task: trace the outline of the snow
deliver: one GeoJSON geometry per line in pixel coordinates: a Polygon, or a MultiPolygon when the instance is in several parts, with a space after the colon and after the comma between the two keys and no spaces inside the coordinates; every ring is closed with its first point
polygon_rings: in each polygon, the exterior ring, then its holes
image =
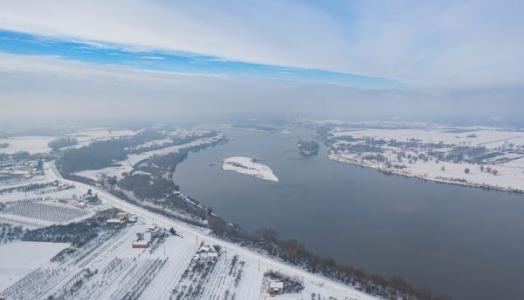
{"type": "Polygon", "coordinates": [[[129,154],[127,160],[119,161],[113,166],[95,170],[87,170],[75,173],[76,175],[96,180],[103,174],[109,177],[116,176],[117,178],[121,178],[123,173],[130,172],[137,163],[147,158],[148,157],[147,152],[140,154],[129,154]]]}
{"type": "Polygon", "coordinates": [[[374,129],[350,130],[332,131],[334,137],[348,136],[352,136],[356,138],[367,138],[382,139],[402,141],[407,141],[413,139],[418,140],[424,143],[437,143],[441,142],[445,144],[454,145],[458,145],[462,144],[474,146],[484,146],[491,148],[500,146],[510,142],[516,145],[524,145],[524,132],[520,131],[516,131],[493,128],[488,129],[464,128],[463,132],[456,132],[449,128],[445,128],[435,127],[437,128],[415,129],[374,129]]]}
{"type": "MultiPolygon", "coordinates": [[[[511,191],[524,191],[524,132],[494,128],[453,128],[432,127],[423,129],[375,129],[341,130],[331,132],[334,139],[345,136],[352,136],[353,138],[383,140],[409,141],[415,139],[426,145],[442,143],[444,148],[436,149],[443,152],[454,146],[485,147],[501,154],[485,163],[480,164],[464,162],[456,162],[438,161],[432,158],[426,161],[422,159],[412,160],[404,158],[402,162],[398,160],[397,155],[401,152],[415,156],[422,154],[428,155],[428,148],[421,148],[408,150],[393,146],[380,146],[383,155],[392,166],[383,161],[365,159],[365,155],[374,154],[370,152],[362,152],[358,153],[341,150],[331,150],[327,156],[333,160],[372,168],[382,171],[395,174],[441,182],[511,191]],[[498,170],[496,175],[485,170],[487,167],[498,170]],[[403,169],[394,166],[402,165],[403,169]],[[469,173],[464,171],[469,168],[469,173]]],[[[355,141],[349,141],[339,140],[333,145],[356,144],[365,144],[365,140],[355,141]]]]}
{"type": "Polygon", "coordinates": [[[107,140],[113,138],[128,137],[136,134],[138,131],[126,130],[111,130],[107,128],[94,128],[67,134],[67,136],[71,137],[76,138],[79,144],[85,145],[89,143],[94,141],[98,141],[107,140]]]}
{"type": "Polygon", "coordinates": [[[168,135],[169,137],[174,138],[179,138],[192,137],[201,136],[208,133],[209,132],[208,130],[194,129],[178,129],[171,131],[168,135]]]}
{"type": "Polygon", "coordinates": [[[17,281],[30,272],[36,269],[42,265],[48,263],[50,259],[63,249],[70,245],[66,243],[34,242],[18,241],[6,244],[0,246],[0,291],[17,281]]]}
{"type": "Polygon", "coordinates": [[[524,160],[522,159],[505,164],[500,164],[495,167],[499,174],[495,175],[489,173],[480,171],[480,165],[467,163],[460,163],[440,162],[430,161],[426,162],[419,160],[411,164],[406,164],[406,169],[387,168],[384,164],[373,162],[363,162],[360,157],[353,154],[343,153],[330,153],[328,157],[333,160],[372,168],[382,171],[410,177],[415,177],[440,182],[490,188],[499,190],[516,191],[524,191],[524,160]],[[465,169],[470,169],[469,175],[465,173],[465,169]]]}
{"type": "Polygon", "coordinates": [[[242,156],[237,156],[233,157],[230,157],[223,160],[223,164],[222,166],[223,170],[233,171],[238,173],[253,176],[265,180],[274,182],[278,182],[278,179],[275,175],[270,167],[255,161],[253,158],[242,156]]]}
{"type": "MultiPolygon", "coordinates": [[[[32,154],[48,153],[52,150],[48,146],[49,142],[57,138],[57,136],[19,136],[17,137],[13,137],[0,139],[0,144],[5,143],[10,145],[6,148],[0,148],[0,153],[12,154],[17,152],[26,151],[32,154]]],[[[99,141],[114,138],[131,136],[137,133],[136,131],[126,130],[116,130],[110,131],[109,129],[101,128],[96,128],[70,133],[66,136],[77,138],[78,144],[73,146],[64,148],[78,148],[86,145],[94,141],[99,141]]]]}
{"type": "Polygon", "coordinates": [[[144,143],[137,147],[136,148],[137,150],[154,146],[162,146],[167,145],[173,141],[169,138],[165,138],[165,139],[152,140],[148,142],[144,143]]]}
{"type": "Polygon", "coordinates": [[[8,143],[10,145],[6,148],[0,148],[0,153],[12,154],[17,152],[24,151],[31,153],[29,154],[47,153],[52,150],[48,147],[48,143],[56,137],[44,136],[20,136],[16,137],[0,139],[0,144],[4,143],[8,143]]]}
{"type": "Polygon", "coordinates": [[[32,179],[19,181],[15,184],[4,185],[0,185],[0,201],[3,207],[0,213],[0,222],[9,223],[15,225],[20,225],[26,228],[35,228],[44,227],[56,224],[66,224],[83,220],[93,215],[96,209],[98,209],[94,203],[87,205],[82,201],[82,197],[85,193],[78,190],[75,185],[62,185],[51,182],[48,177],[43,175],[38,177],[36,181],[32,179]]]}
{"type": "MultiPolygon", "coordinates": [[[[44,198],[52,194],[53,198],[60,199],[72,198],[75,193],[76,193],[74,189],[59,190],[51,186],[46,187],[29,192],[19,191],[14,190],[14,191],[0,193],[0,203],[4,203],[13,201],[33,199],[36,198],[44,198]]],[[[46,184],[48,183],[43,177],[38,180],[26,180],[19,182],[15,185],[1,185],[0,190],[6,188],[12,188],[16,187],[21,188],[21,187],[33,184],[46,184]]]]}
{"type": "Polygon", "coordinates": [[[212,137],[200,139],[189,143],[167,147],[138,154],[130,154],[126,160],[115,162],[115,166],[108,167],[96,170],[87,170],[75,173],[76,175],[96,180],[103,174],[107,176],[116,176],[117,178],[121,178],[123,173],[128,173],[132,171],[134,166],[138,163],[155,155],[164,155],[177,152],[192,147],[213,143],[223,138],[222,134],[212,137]]]}
{"type": "MultiPolygon", "coordinates": [[[[210,236],[207,230],[195,227],[188,224],[159,215],[125,201],[96,187],[81,183],[75,183],[80,190],[92,189],[104,203],[136,215],[139,221],[134,225],[127,226],[122,232],[102,243],[95,244],[96,249],[87,253],[84,258],[67,267],[59,279],[60,284],[53,284],[53,288],[42,288],[45,292],[37,298],[45,298],[59,292],[67,282],[72,282],[79,270],[87,268],[100,270],[78,292],[74,299],[104,299],[121,298],[121,293],[148,281],[139,299],[169,299],[173,289],[186,287],[198,281],[202,283],[199,299],[223,299],[227,294],[235,299],[266,299],[268,295],[263,283],[264,274],[270,270],[280,272],[292,278],[300,278],[306,288],[298,294],[280,295],[274,299],[309,299],[312,293],[321,295],[321,299],[355,299],[364,300],[376,298],[356,290],[351,287],[316,274],[309,273],[298,267],[287,264],[233,243],[210,236]],[[164,243],[151,253],[149,249],[131,249],[131,242],[136,240],[136,232],[145,232],[152,224],[165,228],[174,228],[178,235],[167,237],[164,243]],[[216,245],[220,246],[220,252],[216,257],[212,255],[202,256],[195,254],[206,247],[201,247],[202,243],[209,246],[216,245]],[[202,259],[213,264],[207,273],[195,273],[194,259],[202,259]],[[154,269],[148,268],[155,261],[159,267],[154,269]],[[233,264],[235,256],[244,263],[233,264]],[[241,275],[237,283],[236,278],[240,270],[241,275]],[[138,275],[148,273],[143,278],[138,275]]],[[[48,180],[56,179],[64,183],[72,183],[60,176],[53,164],[46,164],[45,169],[48,180]]],[[[58,281],[54,279],[48,285],[58,281]]]]}

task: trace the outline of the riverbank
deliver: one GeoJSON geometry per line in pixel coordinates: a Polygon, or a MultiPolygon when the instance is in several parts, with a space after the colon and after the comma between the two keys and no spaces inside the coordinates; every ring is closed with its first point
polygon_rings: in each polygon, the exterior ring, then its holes
{"type": "MultiPolygon", "coordinates": [[[[521,194],[495,192],[449,184],[436,184],[430,181],[402,176],[385,176],[375,169],[351,166],[327,159],[327,147],[321,144],[318,156],[307,159],[301,157],[296,147],[297,140],[310,137],[312,132],[302,128],[292,128],[290,135],[276,135],[232,129],[225,132],[230,139],[229,143],[193,154],[176,168],[176,182],[184,193],[211,207],[217,214],[251,232],[269,226],[280,232],[282,238],[294,238],[316,253],[334,258],[336,262],[352,264],[387,278],[398,275],[417,286],[423,286],[458,299],[491,299],[507,290],[507,283],[517,286],[524,269],[517,258],[524,246],[520,238],[524,202],[521,194]],[[240,154],[253,157],[270,166],[279,178],[277,185],[222,170],[220,160],[240,154]],[[500,261],[500,255],[504,255],[508,260],[500,261]]],[[[510,290],[512,298],[519,298],[523,295],[517,290],[510,290]]]]}
{"type": "MultiPolygon", "coordinates": [[[[398,169],[394,167],[388,167],[381,164],[363,160],[358,157],[351,155],[329,152],[328,155],[328,159],[339,162],[346,163],[351,165],[373,169],[385,174],[401,176],[439,183],[449,184],[482,189],[521,194],[524,193],[524,187],[518,187],[504,186],[483,182],[476,182],[468,180],[469,175],[474,175],[472,169],[478,169],[479,166],[467,164],[456,164],[440,162],[433,172],[430,168],[418,168],[418,170],[423,170],[417,172],[417,169],[403,168],[405,169],[398,169]],[[450,169],[453,164],[458,174],[458,169],[465,175],[456,177],[450,176],[445,176],[445,171],[450,169]],[[463,173],[468,168],[468,174],[463,173]],[[439,169],[442,173],[438,173],[439,169]]],[[[520,183],[518,180],[513,183],[517,185],[524,184],[524,182],[520,183]]],[[[488,176],[501,176],[499,175],[485,174],[488,176]]]]}

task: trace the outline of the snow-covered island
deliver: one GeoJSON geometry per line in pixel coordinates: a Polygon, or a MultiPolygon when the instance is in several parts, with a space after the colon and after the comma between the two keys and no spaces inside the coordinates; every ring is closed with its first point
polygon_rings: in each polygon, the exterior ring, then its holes
{"type": "Polygon", "coordinates": [[[256,162],[253,158],[241,156],[235,156],[223,160],[223,164],[222,166],[223,170],[234,171],[238,173],[249,175],[265,180],[274,182],[278,182],[278,179],[275,175],[270,167],[266,165],[256,162]]]}

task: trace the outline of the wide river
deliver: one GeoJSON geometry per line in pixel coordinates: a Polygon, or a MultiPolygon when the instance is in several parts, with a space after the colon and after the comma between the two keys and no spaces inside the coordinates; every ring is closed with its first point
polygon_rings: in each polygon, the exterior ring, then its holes
{"type": "Polygon", "coordinates": [[[292,134],[255,132],[229,129],[224,131],[231,140],[227,143],[192,154],[177,168],[175,179],[183,192],[214,208],[218,214],[248,230],[270,227],[280,232],[282,236],[295,238],[317,253],[332,257],[342,263],[348,263],[387,277],[399,275],[415,285],[458,299],[524,299],[524,197],[520,195],[422,181],[417,179],[384,175],[376,171],[331,161],[326,158],[326,149],[322,148],[319,155],[311,158],[301,158],[296,148],[297,139],[310,137],[312,132],[292,127],[292,134]],[[221,159],[237,155],[250,156],[271,167],[280,181],[275,183],[221,169],[221,159]]]}

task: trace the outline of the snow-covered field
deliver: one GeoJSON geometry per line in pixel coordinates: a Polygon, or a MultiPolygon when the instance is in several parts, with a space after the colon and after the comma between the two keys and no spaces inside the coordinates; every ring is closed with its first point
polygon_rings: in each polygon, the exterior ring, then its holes
{"type": "Polygon", "coordinates": [[[96,212],[96,205],[86,204],[85,191],[79,191],[74,184],[66,185],[61,185],[50,180],[45,176],[41,175],[28,179],[19,180],[16,184],[0,185],[0,222],[9,223],[15,225],[20,225],[27,228],[33,228],[49,226],[55,224],[65,224],[82,220],[91,216],[96,212]]]}
{"type": "Polygon", "coordinates": [[[447,128],[433,127],[435,128],[417,129],[376,129],[348,130],[332,131],[334,137],[348,136],[352,136],[356,138],[367,138],[384,139],[402,141],[408,141],[413,139],[418,140],[424,143],[443,143],[449,145],[459,145],[463,144],[470,145],[484,145],[490,147],[498,147],[510,143],[517,145],[524,145],[524,132],[520,131],[515,131],[493,128],[477,128],[473,127],[457,128],[447,128]]]}
{"type": "Polygon", "coordinates": [[[330,133],[329,138],[331,146],[328,156],[333,160],[369,167],[390,173],[421,178],[434,181],[513,191],[524,191],[524,132],[494,128],[452,128],[430,127],[423,129],[383,129],[334,130],[330,133]],[[463,159],[445,159],[449,154],[462,150],[465,154],[463,159]],[[481,152],[477,157],[468,157],[468,152],[481,152]]]}
{"type": "Polygon", "coordinates": [[[90,211],[69,205],[48,201],[22,201],[24,200],[11,203],[7,203],[0,214],[0,219],[11,220],[18,220],[29,223],[34,220],[33,224],[47,226],[54,224],[61,224],[68,223],[74,220],[78,220],[84,218],[91,213],[90,211]]]}
{"type": "MultiPolygon", "coordinates": [[[[314,293],[316,299],[361,300],[376,299],[351,287],[276,260],[238,245],[208,235],[207,230],[199,229],[182,222],[167,218],[131,204],[95,187],[80,183],[75,183],[79,190],[93,189],[104,203],[131,213],[138,217],[138,222],[127,226],[117,234],[107,239],[93,242],[81,248],[61,262],[49,262],[5,289],[1,293],[13,299],[45,299],[49,297],[71,299],[251,299],[270,299],[265,274],[269,271],[276,271],[303,283],[304,289],[297,293],[277,295],[274,299],[310,299],[314,293]],[[178,235],[169,235],[155,248],[132,248],[132,242],[137,239],[137,233],[146,232],[153,224],[167,229],[173,227],[178,235]]],[[[57,179],[63,183],[71,184],[60,176],[52,164],[45,167],[48,180],[57,179]]]]}
{"type": "Polygon", "coordinates": [[[84,146],[94,141],[100,141],[107,140],[113,138],[129,137],[137,133],[137,131],[129,130],[125,129],[121,130],[112,130],[108,128],[92,128],[94,129],[89,129],[81,131],[74,132],[72,133],[68,133],[67,136],[77,139],[78,144],[73,147],[79,147],[84,146]]]}
{"type": "Polygon", "coordinates": [[[223,160],[223,164],[222,166],[223,170],[233,171],[238,173],[253,176],[265,180],[274,182],[278,182],[278,178],[275,175],[270,167],[261,163],[255,161],[253,158],[241,156],[235,156],[223,160]]]}
{"type": "Polygon", "coordinates": [[[117,178],[121,178],[123,173],[127,173],[131,172],[136,164],[155,155],[165,155],[171,153],[175,153],[193,147],[212,144],[224,138],[224,134],[219,134],[213,137],[203,138],[184,144],[166,147],[156,150],[149,151],[138,154],[129,154],[126,160],[115,162],[115,166],[94,170],[89,170],[77,172],[76,175],[92,179],[97,181],[102,175],[109,176],[116,176],[117,178]]]}
{"type": "MultiPolygon", "coordinates": [[[[59,137],[57,136],[19,136],[0,139],[0,144],[7,143],[8,147],[4,148],[0,148],[0,153],[11,154],[18,152],[25,151],[31,154],[49,153],[51,150],[48,145],[50,141],[51,141],[59,137]]],[[[88,144],[94,141],[98,141],[122,137],[128,137],[136,134],[136,131],[126,130],[112,130],[105,128],[97,128],[93,129],[89,129],[66,134],[66,135],[77,139],[78,144],[70,147],[70,148],[74,147],[77,148],[88,144]]]]}
{"type": "Polygon", "coordinates": [[[48,264],[50,259],[60,251],[69,246],[69,244],[63,243],[35,242],[16,241],[14,242],[5,244],[0,246],[0,291],[13,284],[29,273],[40,267],[40,266],[48,264]]]}
{"type": "MultiPolygon", "coordinates": [[[[38,173],[12,180],[0,187],[0,221],[29,228],[76,222],[91,216],[102,208],[115,207],[138,217],[138,222],[125,225],[122,230],[112,233],[103,233],[76,249],[70,248],[56,259],[49,260],[69,245],[62,244],[10,241],[0,247],[0,295],[10,299],[238,299],[266,299],[270,297],[265,273],[274,270],[302,283],[303,291],[278,295],[275,299],[311,299],[313,293],[317,299],[343,299],[362,300],[375,298],[346,285],[282,262],[254,251],[209,235],[209,230],[197,227],[154,213],[125,201],[97,187],[63,179],[52,163],[44,163],[44,174],[38,173]],[[175,228],[177,235],[169,234],[144,248],[132,248],[133,244],[141,234],[150,234],[153,225],[167,229],[175,228]],[[88,198],[96,194],[102,203],[92,204],[88,198]]],[[[172,153],[193,147],[211,144],[221,140],[225,137],[221,134],[213,137],[203,138],[181,145],[169,146],[138,154],[130,154],[126,161],[117,162],[118,166],[78,174],[95,179],[102,174],[109,176],[119,176],[124,172],[130,172],[137,163],[152,156],[172,153]]],[[[224,168],[270,181],[279,181],[270,168],[247,157],[235,157],[224,160],[224,168]]],[[[75,134],[81,144],[116,136],[130,132],[107,132],[103,129],[75,134]]],[[[163,145],[167,140],[158,140],[145,147],[163,145]]],[[[190,135],[194,132],[175,132],[176,136],[190,135]]]]}
{"type": "Polygon", "coordinates": [[[11,154],[18,152],[25,151],[31,154],[46,153],[52,150],[48,147],[48,143],[56,138],[54,137],[30,136],[19,136],[21,137],[16,137],[0,139],[0,144],[7,143],[8,147],[4,148],[0,148],[0,153],[11,154]]]}

